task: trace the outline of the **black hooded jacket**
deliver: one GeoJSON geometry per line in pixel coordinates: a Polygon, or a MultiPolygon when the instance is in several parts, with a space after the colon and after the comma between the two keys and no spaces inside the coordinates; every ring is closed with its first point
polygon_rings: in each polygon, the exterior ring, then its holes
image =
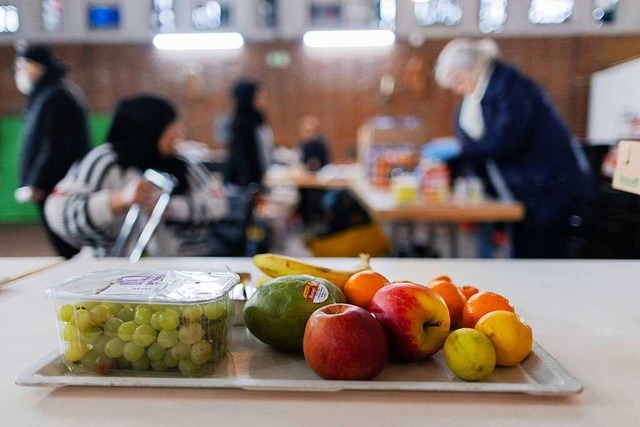
{"type": "Polygon", "coordinates": [[[225,181],[237,185],[244,187],[252,183],[260,184],[266,172],[266,167],[260,159],[260,150],[257,132],[259,127],[264,123],[264,116],[254,107],[254,99],[258,87],[256,83],[249,81],[241,81],[235,85],[232,93],[235,101],[235,112],[231,126],[231,139],[229,143],[229,155],[225,170],[225,181]]]}
{"type": "Polygon", "coordinates": [[[24,118],[23,141],[21,149],[21,159],[19,179],[19,187],[30,186],[40,189],[49,194],[57,183],[61,180],[74,162],[82,158],[91,149],[85,108],[77,89],[63,79],[66,73],[65,69],[49,68],[36,84],[32,92],[29,96],[24,118]]]}

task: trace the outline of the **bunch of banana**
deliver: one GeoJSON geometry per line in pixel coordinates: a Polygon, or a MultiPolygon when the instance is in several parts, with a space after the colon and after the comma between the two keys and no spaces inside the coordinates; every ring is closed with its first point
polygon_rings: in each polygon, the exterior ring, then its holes
{"type": "Polygon", "coordinates": [[[349,278],[354,274],[361,271],[371,269],[369,264],[370,258],[369,254],[360,254],[360,265],[354,269],[348,271],[332,269],[316,265],[293,258],[281,255],[269,253],[254,255],[253,260],[254,264],[266,275],[273,278],[287,275],[306,274],[327,279],[342,289],[349,278]]]}

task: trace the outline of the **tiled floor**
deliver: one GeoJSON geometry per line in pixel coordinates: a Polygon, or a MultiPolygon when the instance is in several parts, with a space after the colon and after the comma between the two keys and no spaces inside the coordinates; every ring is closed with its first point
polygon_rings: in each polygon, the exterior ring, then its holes
{"type": "Polygon", "coordinates": [[[38,224],[31,224],[27,225],[0,225],[0,257],[29,256],[56,256],[54,249],[49,244],[42,226],[38,224]]]}

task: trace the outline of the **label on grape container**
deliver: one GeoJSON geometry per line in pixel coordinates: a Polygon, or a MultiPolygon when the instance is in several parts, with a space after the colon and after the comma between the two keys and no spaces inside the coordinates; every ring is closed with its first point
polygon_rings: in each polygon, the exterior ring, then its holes
{"type": "Polygon", "coordinates": [[[329,292],[325,285],[316,283],[317,282],[308,281],[305,285],[303,289],[303,294],[306,299],[311,302],[316,303],[321,303],[326,301],[329,296],[329,292]]]}
{"type": "Polygon", "coordinates": [[[131,275],[129,276],[123,276],[116,279],[103,289],[97,293],[99,294],[114,295],[155,295],[163,293],[166,293],[167,288],[177,284],[174,282],[169,282],[162,280],[165,276],[157,275],[146,276],[136,275],[131,275]]]}

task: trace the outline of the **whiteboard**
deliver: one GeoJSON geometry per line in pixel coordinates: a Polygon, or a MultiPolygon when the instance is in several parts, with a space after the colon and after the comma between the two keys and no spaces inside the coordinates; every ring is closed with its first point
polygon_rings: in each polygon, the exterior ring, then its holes
{"type": "Polygon", "coordinates": [[[592,144],[614,143],[621,139],[632,138],[637,138],[640,131],[637,124],[640,120],[640,57],[606,69],[593,74],[591,78],[589,105],[588,127],[587,138],[592,144]]]}

